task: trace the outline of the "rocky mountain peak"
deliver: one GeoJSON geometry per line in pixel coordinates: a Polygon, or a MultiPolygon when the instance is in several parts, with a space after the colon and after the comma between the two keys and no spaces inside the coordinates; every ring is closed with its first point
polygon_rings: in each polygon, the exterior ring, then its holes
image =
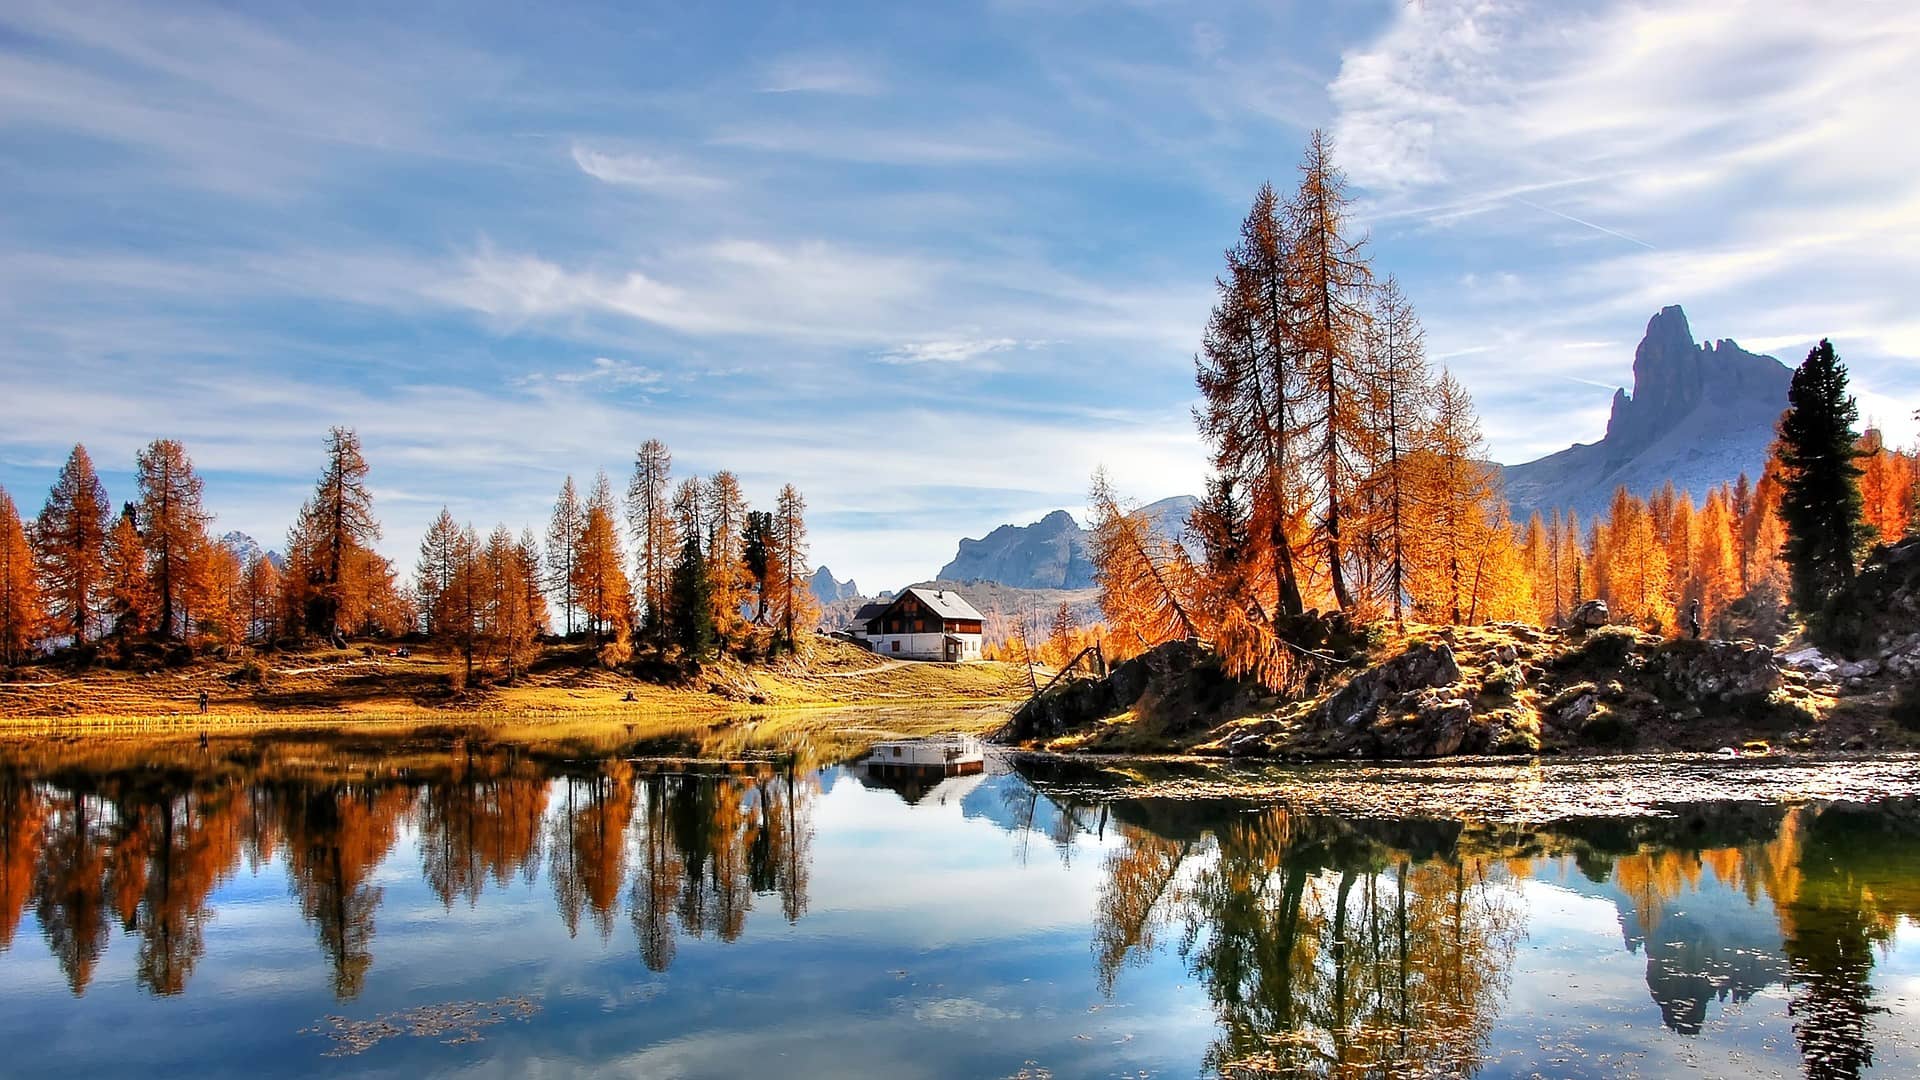
{"type": "Polygon", "coordinates": [[[1728,338],[1696,344],[1684,309],[1672,304],[1653,315],[1634,354],[1632,390],[1616,389],[1605,436],[1596,443],[1575,445],[1568,450],[1505,470],[1509,499],[1517,515],[1536,510],[1575,509],[1586,517],[1602,507],[1619,484],[1643,495],[1670,480],[1698,495],[1714,484],[1733,480],[1741,471],[1757,476],[1772,438],[1773,426],[1785,404],[1791,371],[1776,358],[1750,353],[1728,338]]]}
{"type": "Polygon", "coordinates": [[[1704,404],[1762,400],[1777,411],[1784,398],[1791,372],[1775,358],[1748,353],[1731,340],[1696,345],[1682,307],[1671,304],[1652,316],[1634,356],[1634,391],[1616,390],[1605,440],[1616,457],[1634,453],[1662,437],[1704,404]]]}
{"type": "Polygon", "coordinates": [[[822,605],[829,605],[837,601],[860,596],[857,584],[851,579],[841,583],[826,565],[822,565],[815,572],[810,583],[811,590],[822,605]]]}

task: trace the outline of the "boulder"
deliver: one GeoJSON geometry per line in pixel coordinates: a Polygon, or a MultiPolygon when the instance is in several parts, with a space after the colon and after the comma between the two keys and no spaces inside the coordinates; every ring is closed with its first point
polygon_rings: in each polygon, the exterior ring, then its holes
{"type": "Polygon", "coordinates": [[[1594,599],[1582,603],[1573,609],[1568,619],[1571,625],[1584,629],[1595,629],[1607,625],[1610,621],[1610,611],[1604,600],[1594,599]]]}
{"type": "Polygon", "coordinates": [[[1381,756],[1405,758],[1449,756],[1460,752],[1472,725],[1473,709],[1472,704],[1448,687],[1429,687],[1413,692],[1410,699],[1411,715],[1397,723],[1377,727],[1372,731],[1374,753],[1381,756]]]}
{"type": "Polygon", "coordinates": [[[1801,671],[1828,675],[1834,672],[1838,665],[1822,653],[1819,648],[1808,646],[1780,655],[1780,662],[1786,666],[1801,671]]]}
{"type": "Polygon", "coordinates": [[[1445,643],[1416,645],[1381,665],[1356,676],[1323,706],[1322,721],[1329,726],[1349,730],[1370,726],[1379,719],[1382,705],[1415,690],[1452,686],[1460,681],[1461,672],[1451,648],[1445,643]]]}
{"type": "Polygon", "coordinates": [[[1649,665],[1650,672],[1668,693],[1696,702],[1711,701],[1726,703],[1759,700],[1782,685],[1783,673],[1771,650],[1765,646],[1721,641],[1709,642],[1675,641],[1657,652],[1649,665]]]}

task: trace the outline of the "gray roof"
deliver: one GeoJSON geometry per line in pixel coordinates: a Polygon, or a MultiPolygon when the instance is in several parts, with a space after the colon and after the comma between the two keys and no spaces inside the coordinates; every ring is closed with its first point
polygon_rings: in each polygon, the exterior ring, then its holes
{"type": "Polygon", "coordinates": [[[945,619],[972,620],[983,620],[983,615],[955,591],[919,586],[914,586],[905,590],[902,595],[913,594],[934,613],[945,619]]]}
{"type": "Polygon", "coordinates": [[[891,605],[891,601],[876,601],[862,605],[853,616],[851,622],[856,623],[864,623],[880,616],[891,605]]]}

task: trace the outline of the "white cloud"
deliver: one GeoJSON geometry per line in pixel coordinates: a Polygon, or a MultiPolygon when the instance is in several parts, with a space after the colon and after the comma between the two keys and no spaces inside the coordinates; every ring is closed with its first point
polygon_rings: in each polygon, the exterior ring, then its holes
{"type": "Polygon", "coordinates": [[[811,93],[864,96],[880,94],[885,88],[883,81],[869,69],[844,57],[828,56],[788,56],[769,65],[759,90],[766,93],[811,93]]]}
{"type": "Polygon", "coordinates": [[[619,153],[599,150],[577,143],[572,147],[571,156],[581,171],[605,183],[639,188],[665,193],[684,194],[716,191],[729,186],[725,179],[703,173],[670,158],[634,153],[619,153]]]}
{"type": "Polygon", "coordinates": [[[898,364],[958,364],[971,362],[992,354],[1013,349],[1022,343],[1010,338],[923,341],[903,344],[880,355],[882,362],[898,364]]]}
{"type": "MultiPolygon", "coordinates": [[[[1567,340],[1615,340],[1667,303],[1683,303],[1705,336],[1802,343],[1830,333],[1853,360],[1856,385],[1908,388],[1915,343],[1904,298],[1920,290],[1920,143],[1887,137],[1911,124],[1905,114],[1920,97],[1920,11],[1901,3],[1858,4],[1843,17],[1817,5],[1731,0],[1673,8],[1622,3],[1566,9],[1526,0],[1429,0],[1401,6],[1376,38],[1347,50],[1330,86],[1336,154],[1362,195],[1361,216],[1389,243],[1418,241],[1426,260],[1465,265],[1465,292],[1408,274],[1429,319],[1434,351],[1463,355],[1498,338],[1499,349],[1462,367],[1468,386],[1488,387],[1520,371],[1544,371],[1607,386],[1623,379],[1632,350],[1567,349],[1567,340]]],[[[1517,460],[1566,443],[1565,417],[1536,407],[1489,423],[1503,460],[1517,460]]]]}

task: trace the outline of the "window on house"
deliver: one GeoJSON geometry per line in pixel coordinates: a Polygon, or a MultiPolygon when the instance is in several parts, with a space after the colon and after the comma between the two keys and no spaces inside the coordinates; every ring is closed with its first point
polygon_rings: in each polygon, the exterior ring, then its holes
{"type": "Polygon", "coordinates": [[[891,651],[897,653],[900,651],[900,642],[896,640],[891,643],[891,651]]]}

